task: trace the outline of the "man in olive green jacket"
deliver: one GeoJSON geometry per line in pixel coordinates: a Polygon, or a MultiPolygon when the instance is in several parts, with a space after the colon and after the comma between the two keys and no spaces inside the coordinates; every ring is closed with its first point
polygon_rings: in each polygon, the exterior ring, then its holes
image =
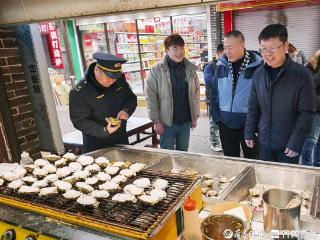
{"type": "Polygon", "coordinates": [[[160,135],[160,147],[166,149],[174,149],[184,151],[188,151],[190,132],[190,128],[196,128],[197,120],[200,115],[200,87],[198,78],[196,72],[196,67],[184,57],[184,41],[179,34],[174,34],[167,37],[164,42],[167,56],[153,67],[151,69],[146,82],[146,96],[148,112],[150,118],[154,123],[156,133],[160,135]]]}

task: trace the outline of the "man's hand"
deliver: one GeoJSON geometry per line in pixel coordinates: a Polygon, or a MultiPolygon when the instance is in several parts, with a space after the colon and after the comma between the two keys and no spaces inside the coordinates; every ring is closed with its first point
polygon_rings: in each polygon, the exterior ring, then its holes
{"type": "Polygon", "coordinates": [[[245,140],[245,142],[247,146],[247,147],[252,148],[253,148],[255,144],[254,141],[255,140],[245,140]]]}
{"type": "Polygon", "coordinates": [[[122,110],[117,114],[117,119],[122,120],[128,120],[129,116],[129,115],[126,111],[122,110]]]}
{"type": "Polygon", "coordinates": [[[291,158],[299,156],[298,155],[298,153],[294,151],[289,149],[290,148],[286,148],[284,152],[285,153],[287,157],[291,157],[291,158]]]}
{"type": "Polygon", "coordinates": [[[121,124],[114,126],[111,125],[111,122],[109,122],[106,128],[106,130],[110,135],[117,131],[121,126],[121,124]]]}
{"type": "Polygon", "coordinates": [[[192,129],[196,128],[197,124],[197,120],[193,121],[192,122],[192,127],[191,125],[192,129]]]}
{"type": "Polygon", "coordinates": [[[161,122],[157,122],[159,123],[154,123],[154,127],[155,131],[158,135],[162,135],[164,131],[164,128],[161,122]]]}

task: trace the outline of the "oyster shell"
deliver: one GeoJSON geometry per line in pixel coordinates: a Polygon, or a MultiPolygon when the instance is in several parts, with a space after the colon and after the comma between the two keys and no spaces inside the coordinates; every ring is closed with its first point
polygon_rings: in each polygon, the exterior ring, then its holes
{"type": "Polygon", "coordinates": [[[118,175],[111,179],[111,182],[114,182],[118,184],[122,183],[127,181],[127,178],[125,176],[121,175],[118,175]]]}
{"type": "Polygon", "coordinates": [[[222,183],[226,183],[228,179],[224,176],[223,175],[219,175],[218,178],[219,182],[222,183]]]}
{"type": "Polygon", "coordinates": [[[124,192],[132,195],[141,195],[144,191],[144,189],[142,188],[137,187],[136,185],[130,184],[128,185],[126,185],[123,189],[124,192]]]}
{"type": "Polygon", "coordinates": [[[252,197],[256,197],[260,195],[260,192],[258,188],[251,188],[250,190],[249,188],[249,193],[252,197]]]}
{"type": "Polygon", "coordinates": [[[108,174],[103,172],[99,172],[96,176],[99,180],[104,182],[107,181],[111,180],[111,176],[108,174]]]}
{"type": "Polygon", "coordinates": [[[34,161],[34,165],[41,167],[45,167],[47,165],[51,163],[47,160],[43,159],[38,159],[34,161]]]}
{"type": "Polygon", "coordinates": [[[63,167],[67,165],[67,160],[65,158],[61,158],[60,160],[55,161],[55,165],[58,169],[59,168],[63,167]]]}
{"type": "Polygon", "coordinates": [[[99,204],[95,197],[87,195],[81,195],[81,196],[77,198],[77,203],[78,203],[85,206],[89,206],[98,207],[99,204]]]}
{"type": "Polygon", "coordinates": [[[52,162],[55,161],[59,160],[61,157],[55,154],[47,154],[43,156],[42,157],[42,158],[52,162]]]}
{"type": "Polygon", "coordinates": [[[42,196],[51,196],[57,194],[58,194],[57,188],[55,187],[45,187],[47,188],[42,188],[39,193],[40,198],[42,196]]]}
{"type": "Polygon", "coordinates": [[[48,186],[48,182],[45,180],[39,180],[41,181],[37,181],[32,184],[32,187],[39,188],[43,188],[47,186],[48,186]]]}
{"type": "Polygon", "coordinates": [[[144,169],[146,165],[147,164],[141,163],[136,163],[132,164],[129,168],[130,169],[137,173],[144,169]]]}
{"type": "Polygon", "coordinates": [[[214,190],[210,190],[206,192],[206,197],[210,198],[218,196],[218,192],[214,190]]]}
{"type": "Polygon", "coordinates": [[[63,158],[64,158],[69,161],[76,161],[77,160],[77,156],[74,154],[69,152],[65,154],[64,153],[63,158]]]}
{"type": "Polygon", "coordinates": [[[18,191],[18,193],[23,194],[35,194],[39,193],[40,189],[36,187],[28,186],[24,185],[20,187],[18,191]]]}
{"type": "Polygon", "coordinates": [[[302,198],[306,200],[310,200],[311,198],[312,193],[308,191],[305,191],[300,194],[302,198]]]}
{"type": "Polygon", "coordinates": [[[77,178],[78,179],[85,179],[91,174],[87,171],[81,170],[83,171],[80,171],[74,172],[73,176],[77,178]]]}
{"type": "Polygon", "coordinates": [[[209,190],[211,188],[206,187],[202,187],[202,189],[201,190],[203,194],[206,194],[209,190]]]}
{"type": "Polygon", "coordinates": [[[55,174],[50,174],[46,176],[43,180],[47,181],[48,183],[52,183],[59,180],[57,175],[55,174]]]}
{"type": "Polygon", "coordinates": [[[32,173],[35,168],[38,168],[38,166],[33,164],[27,164],[29,165],[25,165],[24,167],[28,173],[32,173]]]}
{"type": "Polygon", "coordinates": [[[205,174],[202,176],[206,179],[213,179],[213,176],[210,174],[205,174]]]}
{"type": "Polygon", "coordinates": [[[4,180],[0,178],[0,185],[1,187],[4,183],[4,180]]]}
{"type": "Polygon", "coordinates": [[[83,193],[79,191],[73,189],[69,189],[71,190],[66,191],[63,195],[64,198],[69,199],[75,199],[81,196],[83,193]]]}
{"type": "Polygon", "coordinates": [[[81,163],[83,166],[91,165],[94,161],[94,158],[92,156],[88,156],[82,155],[77,159],[77,162],[81,163]]]}
{"type": "Polygon", "coordinates": [[[57,169],[56,168],[55,166],[51,164],[47,164],[47,165],[43,167],[44,169],[48,171],[49,174],[55,173],[57,169]]]}
{"type": "Polygon", "coordinates": [[[119,171],[119,167],[111,166],[107,166],[109,167],[106,167],[104,171],[108,174],[110,175],[114,175],[119,171]]]}
{"type": "Polygon", "coordinates": [[[97,164],[94,164],[86,166],[84,170],[89,172],[91,173],[100,172],[101,170],[100,166],[97,164]]]}
{"type": "Polygon", "coordinates": [[[144,194],[146,195],[142,195],[138,197],[141,201],[147,204],[152,205],[152,206],[156,204],[161,200],[160,196],[154,195],[150,195],[144,194]]]}
{"type": "Polygon", "coordinates": [[[136,174],[136,172],[130,169],[124,169],[122,170],[121,170],[119,174],[129,178],[130,177],[137,175],[136,174]]]}
{"type": "Polygon", "coordinates": [[[74,175],[63,178],[63,181],[67,182],[73,185],[74,184],[79,180],[74,176],[72,176],[74,175]]]}
{"type": "Polygon", "coordinates": [[[110,194],[109,195],[108,191],[104,190],[95,190],[91,192],[90,195],[98,199],[103,198],[108,198],[110,194]]]}
{"type": "Polygon", "coordinates": [[[14,180],[7,185],[8,188],[15,190],[19,188],[23,185],[24,185],[24,183],[21,179],[18,179],[14,180]]]}
{"type": "Polygon", "coordinates": [[[25,176],[27,177],[23,177],[22,180],[23,181],[27,183],[33,183],[37,181],[37,178],[35,178],[31,176],[25,176]]]}
{"type": "Polygon", "coordinates": [[[151,183],[149,178],[141,178],[136,180],[132,183],[138,187],[142,188],[146,188],[150,186],[151,183]]]}
{"type": "Polygon", "coordinates": [[[165,191],[161,189],[154,189],[150,191],[149,194],[149,195],[154,196],[156,196],[160,198],[161,201],[162,199],[166,198],[167,195],[165,191]]]}
{"type": "Polygon", "coordinates": [[[126,166],[126,163],[122,161],[117,161],[113,162],[112,166],[117,167],[122,167],[126,166]]]}
{"type": "Polygon", "coordinates": [[[260,198],[252,198],[251,200],[252,206],[256,207],[260,207],[262,204],[262,199],[260,198]]]}
{"type": "Polygon", "coordinates": [[[185,174],[191,176],[197,175],[198,173],[198,171],[191,169],[189,169],[185,171],[185,174]]]}
{"type": "Polygon", "coordinates": [[[98,183],[99,179],[96,177],[90,177],[92,178],[87,178],[85,181],[85,183],[89,185],[93,185],[97,183],[98,183]]]}
{"type": "Polygon", "coordinates": [[[81,192],[86,193],[92,192],[94,189],[93,187],[88,184],[87,184],[84,182],[78,182],[77,181],[76,186],[81,192]]]}
{"type": "Polygon", "coordinates": [[[72,171],[73,172],[81,171],[82,169],[82,164],[78,162],[71,162],[69,165],[69,167],[72,171]]]}
{"type": "Polygon", "coordinates": [[[56,174],[59,178],[63,178],[69,176],[72,172],[71,168],[67,167],[62,167],[64,168],[58,168],[56,172],[56,174]]]}
{"type": "Polygon", "coordinates": [[[181,170],[176,168],[172,168],[171,171],[171,173],[176,174],[180,174],[181,170]]]}
{"type": "Polygon", "coordinates": [[[34,168],[33,174],[34,176],[42,178],[48,175],[48,173],[49,173],[47,169],[43,168],[36,168],[35,170],[34,168]]]}
{"type": "Polygon", "coordinates": [[[99,157],[95,159],[95,163],[99,165],[99,166],[104,168],[110,165],[110,164],[109,160],[105,157],[99,157]]]}
{"type": "Polygon", "coordinates": [[[138,200],[135,197],[135,196],[125,193],[119,193],[115,194],[112,198],[113,201],[122,202],[135,202],[138,200]]]}
{"type": "Polygon", "coordinates": [[[120,185],[116,183],[111,181],[108,181],[104,183],[100,185],[99,184],[99,189],[102,190],[111,191],[116,190],[120,188],[119,186],[120,185]]]}
{"type": "Polygon", "coordinates": [[[204,183],[205,185],[209,187],[212,186],[212,185],[214,181],[213,179],[207,179],[209,180],[205,180],[204,183]]]}
{"type": "Polygon", "coordinates": [[[159,178],[153,183],[153,187],[157,189],[165,189],[167,188],[169,184],[167,180],[161,179],[159,178]]]}
{"type": "Polygon", "coordinates": [[[72,187],[72,185],[70,183],[60,180],[56,181],[53,184],[54,187],[55,185],[58,189],[58,190],[62,191],[66,191],[71,189],[72,187]]]}

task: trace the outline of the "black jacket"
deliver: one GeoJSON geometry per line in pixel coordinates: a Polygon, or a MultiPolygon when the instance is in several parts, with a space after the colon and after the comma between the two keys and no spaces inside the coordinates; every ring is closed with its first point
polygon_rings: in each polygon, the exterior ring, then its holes
{"type": "Polygon", "coordinates": [[[310,130],[315,112],[315,101],[314,86],[310,72],[306,68],[299,64],[294,62],[287,56],[286,60],[277,78],[271,83],[267,65],[264,64],[254,73],[253,82],[248,104],[248,111],[245,132],[245,140],[253,140],[255,133],[258,127],[258,135],[260,144],[269,149],[277,151],[283,151],[288,148],[296,152],[300,153],[306,137],[310,130]]]}
{"type": "Polygon", "coordinates": [[[77,84],[75,88],[70,91],[69,98],[69,102],[70,118],[75,128],[82,131],[83,137],[84,151],[87,152],[102,148],[108,147],[117,144],[128,144],[128,138],[126,134],[126,121],[122,121],[121,128],[111,135],[106,133],[103,128],[106,126],[106,117],[117,117],[117,115],[121,110],[125,110],[130,115],[134,112],[137,105],[137,97],[131,90],[124,77],[117,80],[114,84],[107,88],[101,86],[95,79],[93,69],[96,63],[92,63],[89,67],[84,78],[77,84]]]}
{"type": "Polygon", "coordinates": [[[316,112],[319,113],[320,113],[320,69],[318,72],[313,75],[314,84],[315,84],[316,100],[316,112]]]}

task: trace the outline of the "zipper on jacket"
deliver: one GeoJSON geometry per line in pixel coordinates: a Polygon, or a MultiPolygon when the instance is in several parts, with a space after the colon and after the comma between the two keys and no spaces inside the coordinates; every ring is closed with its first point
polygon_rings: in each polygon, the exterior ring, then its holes
{"type": "Polygon", "coordinates": [[[230,112],[234,111],[233,110],[234,95],[235,95],[237,85],[241,74],[245,74],[244,73],[245,70],[239,74],[238,79],[236,84],[232,89],[232,97],[231,104],[231,108],[230,112]]]}

